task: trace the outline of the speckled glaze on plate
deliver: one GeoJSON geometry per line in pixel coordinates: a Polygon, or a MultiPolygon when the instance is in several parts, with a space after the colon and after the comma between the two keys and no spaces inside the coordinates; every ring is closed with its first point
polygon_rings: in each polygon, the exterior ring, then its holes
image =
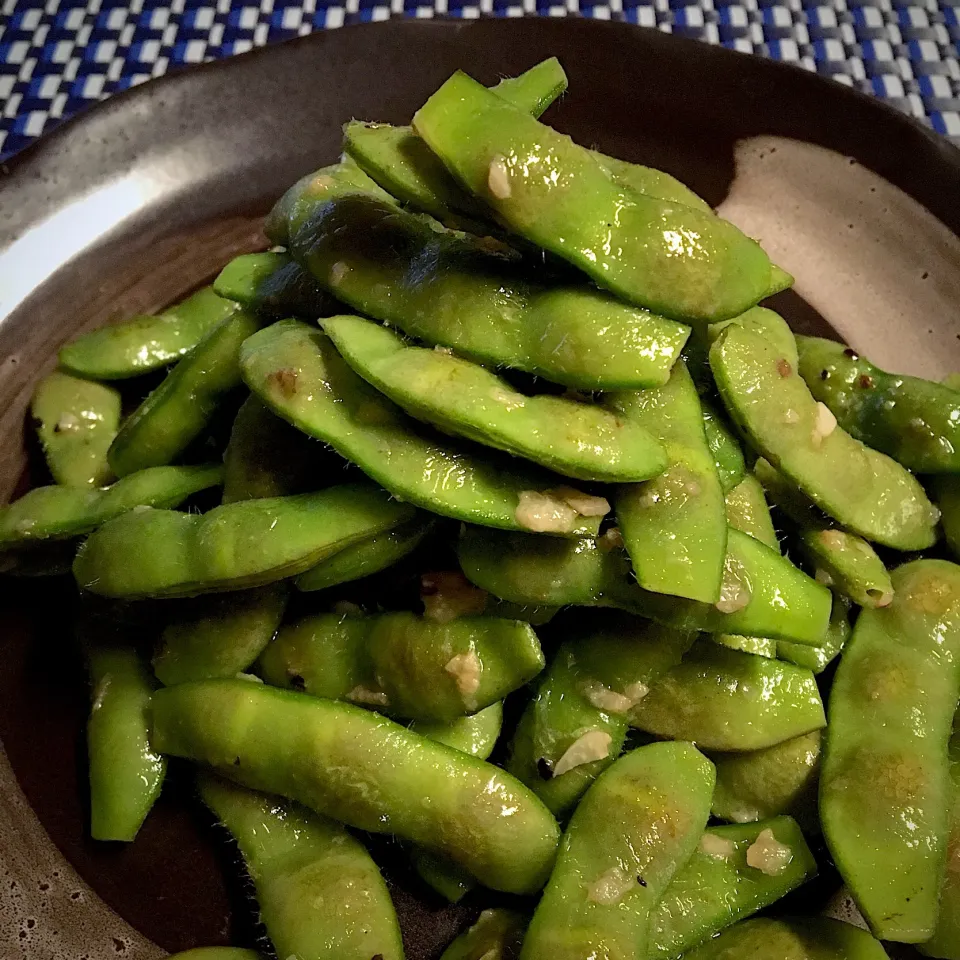
{"type": "MultiPolygon", "coordinates": [[[[680,177],[766,246],[773,258],[797,277],[796,290],[776,298],[776,305],[800,331],[837,332],[891,369],[936,376],[960,368],[960,153],[932,133],[877,102],[801,70],[625,25],[545,18],[464,22],[399,20],[323,33],[168,77],[116,97],[61,128],[2,168],[0,191],[0,483],[6,496],[22,481],[25,462],[24,415],[33,383],[52,366],[57,346],[78,332],[163,306],[209,278],[233,254],[262,246],[261,218],[288,184],[338,155],[341,124],[352,117],[402,123],[456,67],[488,84],[556,54],[570,74],[570,92],[545,118],[578,140],[631,160],[657,165],[680,177]]],[[[68,640],[67,591],[43,580],[0,582],[4,653],[0,683],[0,955],[45,960],[146,960],[195,945],[251,941],[256,927],[230,849],[191,800],[189,772],[173,764],[165,793],[134,846],[96,845],[86,838],[83,734],[87,697],[68,640]]],[[[447,910],[416,886],[386,843],[377,845],[393,884],[410,960],[431,960],[484,903],[481,897],[447,910]]],[[[815,896],[831,897],[830,878],[815,896]]]]}

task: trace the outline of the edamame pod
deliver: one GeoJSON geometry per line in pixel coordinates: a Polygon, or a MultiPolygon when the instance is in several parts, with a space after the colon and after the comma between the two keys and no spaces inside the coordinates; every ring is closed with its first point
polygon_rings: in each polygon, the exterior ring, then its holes
{"type": "Polygon", "coordinates": [[[830,623],[824,640],[820,647],[798,644],[782,640],[777,643],[776,656],[781,659],[809,669],[815,674],[821,673],[839,654],[849,638],[851,631],[849,619],[850,601],[835,594],[833,597],[830,623]]]}
{"type": "Polygon", "coordinates": [[[368,851],[343,826],[289,802],[245,789],[206,774],[199,779],[200,797],[237,842],[254,887],[260,919],[278,956],[320,960],[367,960],[378,955],[383,960],[403,960],[403,950],[398,921],[387,887],[368,851]]]}
{"type": "Polygon", "coordinates": [[[424,539],[435,527],[435,521],[428,515],[421,514],[407,523],[343,549],[299,576],[295,580],[296,588],[302,592],[316,591],[371,575],[390,567],[417,548],[424,539]]]}
{"type": "Polygon", "coordinates": [[[706,213],[713,213],[710,205],[679,180],[660,170],[634,163],[629,162],[592,150],[591,154],[617,185],[629,191],[672,203],[682,204],[706,213]]]}
{"type": "MultiPolygon", "coordinates": [[[[385,124],[372,124],[354,120],[344,125],[344,149],[371,177],[403,203],[431,214],[447,225],[482,229],[482,225],[472,223],[487,218],[483,206],[461,188],[425,143],[409,126],[395,127],[385,124]]],[[[567,78],[558,60],[550,57],[518,77],[503,79],[492,91],[518,108],[539,117],[567,88],[567,78]]]]}
{"type": "Polygon", "coordinates": [[[165,685],[217,677],[233,677],[249,668],[273,638],[279,626],[287,603],[288,591],[286,584],[276,583],[240,593],[229,593],[196,601],[176,619],[164,628],[158,649],[152,660],[155,676],[165,685]]]}
{"type": "Polygon", "coordinates": [[[599,774],[615,761],[623,746],[628,727],[627,713],[671,667],[677,665],[692,642],[693,636],[612,611],[596,626],[561,644],[533,700],[527,705],[513,738],[506,769],[531,788],[558,817],[568,813],[599,774]]]}
{"type": "Polygon", "coordinates": [[[124,323],[95,330],[62,347],[58,355],[60,366],[68,372],[81,377],[102,380],[126,379],[156,370],[175,362],[193,350],[205,335],[236,310],[236,304],[219,297],[211,287],[204,287],[181,302],[156,316],[140,315],[124,323]]]}
{"type": "Polygon", "coordinates": [[[881,607],[889,604],[894,596],[889,574],[880,558],[868,542],[862,538],[828,524],[806,497],[764,459],[760,457],[755,466],[756,474],[773,501],[797,526],[797,538],[802,552],[816,570],[816,578],[863,607],[881,607]]]}
{"type": "Polygon", "coordinates": [[[766,638],[745,636],[737,634],[710,634],[710,639],[714,642],[729,649],[764,657],[771,658],[777,658],[777,641],[766,638]]]}
{"type": "Polygon", "coordinates": [[[753,473],[747,473],[739,484],[727,492],[724,499],[726,516],[729,526],[753,538],[779,552],[780,547],[762,485],[753,473]]]}
{"type": "Polygon", "coordinates": [[[642,391],[614,393],[607,398],[607,404],[627,421],[644,429],[664,446],[667,462],[665,472],[645,483],[620,486],[613,500],[619,526],[638,583],[648,591],[687,598],[711,605],[720,599],[728,530],[720,478],[705,436],[703,416],[697,392],[683,360],[676,361],[669,380],[663,387],[642,391]]]}
{"type": "Polygon", "coordinates": [[[816,792],[820,766],[821,732],[818,730],[761,750],[721,755],[713,758],[718,774],[711,812],[719,819],[736,823],[747,823],[782,814],[790,814],[806,826],[816,826],[816,792]]]}
{"type": "Polygon", "coordinates": [[[798,366],[799,356],[796,337],[786,321],[774,311],[763,307],[755,307],[736,317],[708,325],[705,329],[705,340],[711,346],[730,325],[737,324],[762,337],[774,345],[782,356],[795,370],[798,366]]]}
{"type": "Polygon", "coordinates": [[[727,927],[775,902],[817,874],[816,862],[797,823],[789,817],[778,817],[760,823],[710,828],[706,830],[690,860],[679,869],[655,909],[652,920],[650,960],[673,960],[727,927]]]}
{"type": "Polygon", "coordinates": [[[697,642],[679,665],[671,669],[629,713],[630,724],[659,737],[695,741],[702,750],[739,751],[758,750],[824,727],[826,723],[823,706],[813,674],[809,670],[775,660],[743,653],[702,640],[697,642]]]}
{"type": "Polygon", "coordinates": [[[175,507],[193,494],[220,484],[222,480],[222,467],[210,465],[150,468],[125,477],[108,487],[97,489],[57,486],[35,488],[13,503],[0,509],[0,548],[24,547],[46,541],[71,539],[86,534],[102,524],[139,507],[175,507]]]}
{"type": "Polygon", "coordinates": [[[831,593],[769,547],[730,528],[720,605],[712,605],[645,591],[630,579],[626,555],[606,537],[565,541],[496,532],[468,527],[457,543],[458,556],[463,572],[474,584],[505,600],[521,604],[614,606],[681,630],[739,634],[790,641],[815,646],[822,644],[830,621],[831,593]]]}
{"type": "Polygon", "coordinates": [[[108,385],[76,377],[57,369],[38,384],[31,403],[31,413],[50,473],[57,484],[81,487],[99,487],[114,479],[107,460],[107,452],[119,428],[121,405],[120,393],[108,385]]]}
{"type": "Polygon", "coordinates": [[[92,704],[87,727],[91,813],[91,835],[96,840],[133,841],[160,792],[166,770],[166,759],[150,745],[148,714],[154,683],[147,669],[133,647],[91,643],[85,646],[92,688],[92,704]]]}
{"type": "Polygon", "coordinates": [[[214,289],[220,296],[238,303],[249,310],[277,318],[292,315],[312,319],[338,312],[341,306],[331,297],[287,253],[263,252],[237,256],[225,266],[214,282],[214,289]]]}
{"type": "Polygon", "coordinates": [[[430,423],[446,433],[460,436],[529,460],[572,478],[610,482],[644,480],[663,472],[668,462],[662,446],[644,427],[597,405],[549,395],[525,396],[488,369],[448,353],[410,344],[390,329],[359,317],[342,315],[322,320],[322,327],[343,357],[356,373],[416,419],[430,423]]]}
{"type": "Polygon", "coordinates": [[[954,476],[938,476],[931,479],[934,498],[941,513],[942,526],[947,544],[955,557],[960,559],[960,477],[954,476]]]}
{"type": "Polygon", "coordinates": [[[155,694],[153,704],[153,738],[158,750],[212,765],[224,775],[250,787],[286,796],[348,825],[375,833],[393,833],[451,858],[492,889],[529,895],[541,888],[552,868],[558,840],[558,829],[552,815],[528,789],[498,768],[414,733],[381,715],[346,704],[315,698],[241,680],[209,680],[167,688],[155,694]]]}
{"type": "Polygon", "coordinates": [[[524,933],[527,926],[527,918],[520,914],[504,908],[495,908],[482,911],[476,923],[454,940],[442,955],[440,960],[518,960],[524,933]]]}
{"type": "MultiPolygon", "coordinates": [[[[398,498],[444,516],[509,529],[524,527],[523,494],[548,490],[554,477],[535,470],[475,454],[437,441],[352,371],[323,333],[297,321],[283,321],[258,332],[241,349],[241,368],[247,384],[270,409],[304,432],[330,444],[398,498]]],[[[559,503],[551,532],[568,533],[599,527],[599,517],[585,518],[573,508],[559,503]]]]}
{"type": "Polygon", "coordinates": [[[656,743],[629,752],[601,775],[577,808],[566,831],[555,868],[524,939],[520,960],[579,960],[586,957],[616,957],[625,960],[642,960],[648,956],[650,918],[672,879],[693,854],[707,820],[714,779],[713,765],[689,743],[656,743]]]}
{"type": "Polygon", "coordinates": [[[820,812],[824,835],[835,861],[868,924],[881,939],[919,943],[932,937],[936,926],[940,881],[945,860],[948,830],[949,782],[947,747],[960,686],[960,567],[945,561],[919,559],[893,571],[894,600],[887,608],[862,610],[838,668],[829,698],[829,726],[825,744],[820,791],[820,812]]]}
{"type": "Polygon", "coordinates": [[[291,497],[254,500],[222,505],[201,516],[154,509],[130,512],[107,523],[88,538],[79,551],[73,567],[78,586],[93,593],[116,598],[169,597],[238,590],[259,586],[299,574],[342,547],[408,520],[413,511],[370,484],[351,484],[291,497]]]}
{"type": "Polygon", "coordinates": [[[886,960],[887,956],[882,945],[865,931],[846,923],[824,917],[807,917],[800,919],[783,919],[757,918],[740,923],[687,955],[686,960],[786,960],[886,960]]]}
{"type": "Polygon", "coordinates": [[[775,282],[771,265],[762,249],[730,223],[694,208],[627,191],[612,181],[599,161],[589,151],[497,97],[460,71],[452,76],[414,116],[413,127],[460,183],[492,208],[498,220],[526,239],[574,264],[599,284],[631,302],[666,315],[710,322],[736,316],[787,284],[778,276],[775,282]]]}
{"type": "Polygon", "coordinates": [[[329,291],[358,312],[387,323],[420,340],[456,350],[459,355],[482,364],[513,367],[577,389],[640,388],[664,383],[689,334],[689,327],[623,303],[587,285],[546,285],[530,280],[521,266],[481,246],[476,239],[436,229],[418,216],[398,209],[394,204],[333,181],[318,195],[305,198],[297,209],[304,222],[290,225],[291,253],[329,291]]]}
{"type": "Polygon", "coordinates": [[[799,371],[816,400],[825,404],[845,430],[858,440],[890,456],[908,469],[920,473],[960,473],[960,396],[948,386],[925,379],[884,372],[843,344],[819,338],[798,337],[799,371]]]}
{"type": "Polygon", "coordinates": [[[729,413],[761,453],[819,507],[845,527],[867,539],[901,550],[923,549],[935,543],[938,514],[915,478],[895,461],[859,442],[842,429],[826,407],[817,403],[795,369],[774,344],[744,326],[732,323],[713,344],[709,359],[719,389],[729,413]]]}
{"type": "Polygon", "coordinates": [[[714,409],[700,398],[706,442],[714,461],[724,494],[728,494],[732,490],[744,479],[746,468],[743,454],[738,441],[714,409]]]}
{"type": "Polygon", "coordinates": [[[398,612],[368,617],[342,618],[335,614],[321,614],[285,627],[261,657],[260,667],[265,680],[277,686],[291,687],[312,694],[374,706],[394,716],[449,723],[492,704],[529,681],[543,669],[544,659],[537,636],[528,623],[485,617],[463,617],[441,624],[408,613],[398,612]]]}
{"type": "Polygon", "coordinates": [[[449,723],[437,721],[414,721],[407,727],[420,735],[483,760],[488,759],[499,737],[503,720],[503,703],[499,701],[471,715],[461,717],[449,723]]]}
{"type": "Polygon", "coordinates": [[[290,495],[307,492],[340,477],[344,461],[325,450],[323,446],[268,410],[256,396],[249,396],[241,406],[234,421],[224,457],[224,478],[223,503],[290,495]]]}
{"type": "Polygon", "coordinates": [[[241,343],[262,325],[256,316],[236,307],[234,312],[203,337],[190,354],[177,364],[164,380],[125,422],[111,446],[108,457],[111,468],[121,477],[144,468],[169,464],[179,456],[204,429],[230,392],[241,385],[238,356],[241,343]]]}

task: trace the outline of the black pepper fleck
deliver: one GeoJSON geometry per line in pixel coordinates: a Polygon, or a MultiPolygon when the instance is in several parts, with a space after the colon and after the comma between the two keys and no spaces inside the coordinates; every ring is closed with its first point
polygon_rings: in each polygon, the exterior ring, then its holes
{"type": "Polygon", "coordinates": [[[552,779],[553,773],[551,765],[547,759],[541,756],[537,761],[537,769],[541,779],[546,780],[552,779]]]}
{"type": "Polygon", "coordinates": [[[642,876],[638,875],[637,877],[637,881],[640,886],[645,888],[647,887],[647,883],[642,876]]]}

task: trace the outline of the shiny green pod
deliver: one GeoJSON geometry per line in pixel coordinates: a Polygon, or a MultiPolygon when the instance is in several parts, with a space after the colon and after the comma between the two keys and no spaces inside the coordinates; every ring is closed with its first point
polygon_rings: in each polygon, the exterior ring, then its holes
{"type": "MultiPolygon", "coordinates": [[[[483,206],[460,187],[422,139],[408,126],[399,127],[353,120],[344,125],[344,150],[375,180],[401,202],[430,214],[445,224],[475,230],[484,228],[473,221],[487,218],[483,206]]],[[[538,117],[567,89],[567,78],[558,60],[550,57],[516,78],[506,78],[493,88],[493,92],[518,108],[538,117]]]]}
{"type": "Polygon", "coordinates": [[[614,497],[614,506],[620,530],[638,582],[646,590],[713,604],[720,599],[728,530],[721,482],[705,433],[703,415],[696,388],[682,359],[677,361],[665,386],[642,391],[618,392],[607,396],[606,403],[626,421],[640,427],[662,444],[666,454],[666,469],[651,481],[620,486],[614,497]]]}
{"type": "Polygon", "coordinates": [[[654,911],[652,919],[650,960],[673,960],[731,925],[772,904],[817,874],[817,865],[798,824],[789,817],[779,817],[758,823],[708,828],[689,861],[677,872],[654,911]]]}
{"type": "Polygon", "coordinates": [[[747,473],[741,482],[727,492],[724,499],[726,516],[729,526],[759,541],[772,549],[779,551],[780,547],[778,539],[764,492],[764,488],[754,473],[747,473]]]}
{"type": "Polygon", "coordinates": [[[227,593],[194,601],[164,628],[152,664],[157,679],[166,686],[189,681],[220,677],[232,677],[248,669],[274,637],[286,608],[288,593],[287,585],[281,582],[238,593],[227,593]]]}
{"type": "Polygon", "coordinates": [[[598,619],[591,617],[591,626],[565,641],[556,652],[534,696],[525,709],[512,740],[506,769],[531,788],[558,817],[567,814],[597,777],[616,760],[620,753],[628,730],[627,713],[671,667],[677,665],[692,642],[694,636],[610,610],[598,619]]]}
{"type": "Polygon", "coordinates": [[[796,526],[797,540],[800,551],[816,571],[816,578],[859,605],[865,607],[883,607],[891,602],[893,591],[889,573],[873,547],[863,538],[837,528],[827,521],[806,497],[762,457],[755,463],[755,472],[772,501],[796,526]]]}
{"type": "Polygon", "coordinates": [[[528,623],[486,617],[463,617],[441,624],[403,611],[367,617],[343,618],[335,614],[320,614],[284,627],[260,658],[260,672],[268,683],[322,696],[373,706],[389,714],[400,717],[450,723],[499,701],[540,673],[545,661],[537,636],[528,623]]]}
{"type": "Polygon", "coordinates": [[[731,319],[708,325],[704,331],[707,344],[712,345],[730,325],[737,324],[756,334],[774,345],[782,356],[795,370],[798,366],[799,356],[796,337],[787,322],[775,311],[762,307],[755,307],[731,319]]]}
{"type": "Polygon", "coordinates": [[[123,323],[95,330],[62,347],[58,355],[60,368],[81,377],[100,380],[114,380],[131,378],[168,366],[190,353],[208,333],[236,310],[236,304],[218,296],[211,287],[204,287],[176,305],[157,315],[141,315],[123,323]]]}
{"type": "Polygon", "coordinates": [[[452,76],[414,116],[413,127],[461,184],[490,207],[499,221],[517,234],[576,265],[600,285],[631,302],[669,316],[711,322],[736,316],[787,284],[787,278],[776,276],[764,251],[731,224],[707,212],[623,189],[611,180],[600,161],[587,150],[497,97],[460,71],[452,76]]]}
{"type": "Polygon", "coordinates": [[[960,476],[938,476],[931,478],[932,494],[941,514],[941,521],[945,539],[948,546],[956,558],[960,558],[960,476]]]}
{"type": "Polygon", "coordinates": [[[823,706],[814,676],[809,670],[776,660],[735,651],[701,639],[685,656],[683,662],[669,671],[628,714],[631,725],[659,737],[695,741],[701,749],[721,752],[758,750],[824,727],[826,723],[823,706]]]}
{"type": "Polygon", "coordinates": [[[842,427],[855,438],[893,458],[908,469],[918,473],[960,473],[960,395],[948,386],[929,380],[885,372],[843,344],[819,338],[798,337],[799,371],[816,400],[825,403],[842,427]]]}
{"type": "Polygon", "coordinates": [[[817,730],[760,750],[719,755],[713,758],[717,771],[717,782],[712,805],[712,815],[721,820],[737,823],[746,823],[784,814],[790,814],[806,827],[817,825],[817,786],[819,774],[822,733],[817,730]]]}
{"type": "Polygon", "coordinates": [[[743,453],[737,440],[714,408],[700,398],[706,442],[714,461],[724,494],[728,494],[732,490],[745,478],[746,467],[743,453]]]}
{"type": "Polygon", "coordinates": [[[110,386],[56,370],[41,380],[33,395],[30,410],[50,473],[57,484],[82,487],[100,487],[114,478],[107,460],[107,452],[119,428],[121,408],[120,394],[110,386]]]}
{"type": "Polygon", "coordinates": [[[409,729],[436,742],[441,743],[483,760],[488,759],[500,735],[503,721],[503,702],[498,701],[473,714],[460,717],[450,722],[419,720],[414,720],[408,725],[409,729]]]}
{"type": "Polygon", "coordinates": [[[834,594],[829,625],[824,640],[820,646],[803,645],[781,640],[777,644],[776,656],[780,659],[811,670],[815,674],[821,673],[841,652],[851,634],[850,615],[851,602],[845,598],[834,594]]]}
{"type": "Polygon", "coordinates": [[[847,529],[869,540],[902,550],[924,549],[935,543],[938,513],[915,478],[895,461],[859,442],[842,429],[825,406],[817,402],[794,368],[773,343],[742,325],[731,324],[711,347],[710,362],[720,393],[731,416],[758,450],[821,509],[847,529]]]}
{"type": "Polygon", "coordinates": [[[166,758],[156,751],[150,741],[149,708],[155,683],[133,647],[91,643],[85,649],[92,688],[92,703],[87,727],[90,797],[91,835],[96,840],[133,841],[159,794],[166,773],[166,758]]]}
{"type": "MultiPolygon", "coordinates": [[[[428,434],[410,418],[352,371],[322,332],[297,321],[283,321],[258,332],[241,349],[241,367],[246,384],[274,412],[304,432],[330,444],[398,498],[435,513],[471,522],[508,529],[522,529],[522,494],[549,490],[558,478],[513,462],[505,463],[444,442],[428,434]]],[[[579,529],[598,529],[598,517],[585,518],[570,507],[558,519],[552,532],[572,533],[579,529]]]]}
{"type": "Polygon", "coordinates": [[[217,486],[222,482],[222,469],[217,465],[149,468],[123,478],[105,488],[91,489],[77,487],[49,486],[35,488],[8,506],[0,508],[0,547],[6,549],[26,547],[47,541],[72,539],[90,532],[99,526],[131,510],[146,507],[175,507],[192,495],[206,489],[217,486]]]}
{"type": "Polygon", "coordinates": [[[236,841],[253,884],[259,917],[278,957],[317,960],[404,960],[400,929],[387,886],[366,849],[343,826],[287,801],[248,790],[213,776],[203,774],[198,783],[201,798],[236,841]]]}
{"type": "Polygon", "coordinates": [[[917,560],[893,571],[894,599],[885,609],[863,609],[842,655],[829,698],[829,724],[824,750],[820,789],[820,813],[824,836],[841,874],[873,932],[882,939],[914,943],[930,939],[936,928],[940,882],[946,855],[950,787],[947,748],[960,687],[960,567],[944,560],[917,560]]]}
{"type": "Polygon", "coordinates": [[[392,833],[451,858],[492,889],[521,894],[537,892],[552,870],[558,839],[557,823],[538,799],[517,780],[492,765],[421,736],[376,713],[347,704],[315,698],[241,680],[209,680],[167,688],[155,694],[153,704],[153,739],[158,750],[211,765],[230,779],[250,787],[288,797],[357,829],[378,833],[392,833]]]}
{"type": "Polygon", "coordinates": [[[662,472],[668,464],[664,449],[653,435],[634,421],[595,404],[549,395],[525,396],[489,369],[445,352],[413,345],[390,329],[360,317],[342,315],[323,320],[321,325],[339,352],[356,373],[416,419],[430,423],[443,431],[532,461],[567,477],[607,482],[646,480],[662,472]]]}
{"type": "Polygon", "coordinates": [[[405,524],[357,543],[338,552],[297,577],[295,581],[296,588],[302,592],[316,591],[374,574],[390,567],[417,548],[435,527],[435,521],[427,514],[421,514],[405,524]]]}
{"type": "Polygon", "coordinates": [[[234,312],[204,336],[187,357],[180,361],[160,384],[125,422],[111,445],[108,456],[111,468],[121,477],[147,467],[165,465],[174,461],[199,436],[231,392],[241,385],[238,357],[241,343],[262,325],[255,316],[237,307],[234,312]]]}
{"type": "Polygon", "coordinates": [[[831,593],[766,545],[731,528],[728,532],[728,548],[720,606],[644,591],[630,577],[627,557],[607,536],[598,539],[560,540],[467,527],[458,541],[457,552],[463,572],[471,582],[500,598],[518,604],[613,606],[682,630],[737,634],[787,640],[816,647],[825,640],[831,611],[831,593]]]}
{"type": "Polygon", "coordinates": [[[679,180],[664,171],[630,162],[595,151],[590,151],[592,155],[613,181],[625,190],[672,203],[682,204],[706,213],[713,213],[709,204],[679,180]]]}
{"type": "Polygon", "coordinates": [[[263,252],[240,255],[226,264],[214,282],[214,289],[220,296],[238,303],[246,309],[271,317],[298,316],[311,319],[339,312],[340,304],[320,287],[313,278],[285,253],[275,252],[263,252]]]}
{"type": "Polygon", "coordinates": [[[504,907],[484,910],[473,925],[454,940],[441,956],[440,960],[518,960],[523,938],[528,922],[527,917],[504,907]]]}
{"type": "Polygon", "coordinates": [[[153,509],[134,510],[103,525],[84,542],[72,566],[79,587],[99,595],[117,598],[170,597],[240,590],[268,584],[300,573],[343,547],[409,520],[413,509],[389,498],[384,492],[368,484],[348,484],[315,493],[226,504],[200,515],[153,509]]]}
{"type": "Polygon", "coordinates": [[[887,954],[882,945],[864,930],[846,923],[825,917],[807,917],[792,919],[758,918],[742,922],[687,955],[684,960],[887,960],[887,954]]]}
{"type": "Polygon", "coordinates": [[[256,396],[250,396],[242,404],[234,420],[224,457],[223,503],[290,495],[305,492],[325,486],[341,477],[343,462],[334,454],[329,453],[323,446],[268,410],[256,396]]]}
{"type": "Polygon", "coordinates": [[[547,285],[533,280],[524,267],[473,238],[438,229],[414,214],[397,209],[396,205],[330,177],[320,192],[314,189],[299,202],[289,230],[292,255],[330,292],[360,313],[386,323],[426,343],[447,347],[478,363],[516,368],[577,389],[640,388],[664,383],[689,334],[688,326],[622,303],[596,289],[580,284],[547,285]]]}
{"type": "Polygon", "coordinates": [[[564,835],[555,868],[527,932],[520,955],[521,960],[581,960],[588,957],[615,957],[619,960],[644,960],[649,954],[651,918],[664,891],[695,850],[707,820],[714,779],[713,765],[689,743],[656,743],[631,751],[606,770],[588,791],[574,813],[564,835]]]}

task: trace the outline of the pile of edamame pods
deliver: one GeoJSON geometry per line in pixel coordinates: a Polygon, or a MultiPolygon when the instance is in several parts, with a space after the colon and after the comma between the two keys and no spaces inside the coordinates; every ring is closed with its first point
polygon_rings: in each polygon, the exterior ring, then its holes
{"type": "MultiPolygon", "coordinates": [[[[404,949],[390,894],[363,837],[389,833],[424,884],[452,902],[486,888],[515,896],[513,907],[488,910],[443,953],[444,960],[786,960],[869,960],[886,956],[881,940],[913,944],[927,957],[960,958],[960,737],[950,740],[960,684],[960,567],[944,557],[960,549],[960,389],[882,371],[841,344],[797,335],[761,301],[792,282],[761,248],[671,176],[582,148],[538,119],[567,86],[561,65],[552,59],[490,89],[458,72],[402,128],[355,121],[345,126],[344,159],[300,180],[278,201],[265,226],[273,250],[233,259],[213,283],[165,312],[89,333],[60,349],[58,370],[40,383],[31,409],[54,484],[32,490],[0,514],[4,567],[14,576],[72,572],[93,697],[88,729],[93,838],[132,842],[162,786],[168,755],[196,762],[198,795],[239,844],[273,951],[283,960],[400,960],[404,949]],[[831,860],[870,929],[776,908],[831,860]],[[150,610],[149,651],[129,639],[125,625],[137,610],[150,610]],[[383,585],[416,583],[412,598],[383,585]]],[[[194,956],[253,957],[252,951],[214,948],[194,956]]]]}

